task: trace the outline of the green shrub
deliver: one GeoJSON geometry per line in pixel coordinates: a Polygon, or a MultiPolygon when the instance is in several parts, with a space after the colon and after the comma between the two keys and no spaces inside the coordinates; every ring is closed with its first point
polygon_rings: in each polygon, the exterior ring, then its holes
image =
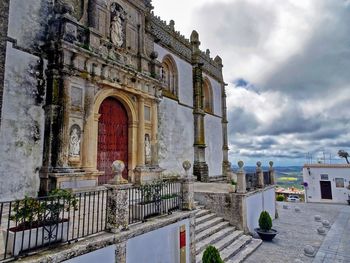
{"type": "Polygon", "coordinates": [[[224,263],[224,262],[221,258],[218,250],[213,246],[208,246],[205,251],[202,258],[202,262],[205,263],[224,263]]]}
{"type": "Polygon", "coordinates": [[[279,202],[284,201],[284,199],[285,199],[283,195],[277,195],[276,200],[277,201],[281,201],[279,202]]]}
{"type": "Polygon", "coordinates": [[[272,220],[268,212],[266,211],[262,211],[259,218],[259,226],[261,230],[265,231],[269,231],[272,227],[272,220]]]}
{"type": "Polygon", "coordinates": [[[236,183],[233,179],[231,182],[232,185],[237,185],[237,181],[236,183]]]}

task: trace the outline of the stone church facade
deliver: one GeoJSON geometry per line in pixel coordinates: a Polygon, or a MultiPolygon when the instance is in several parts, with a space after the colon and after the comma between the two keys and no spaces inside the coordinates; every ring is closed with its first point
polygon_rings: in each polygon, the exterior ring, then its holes
{"type": "Polygon", "coordinates": [[[198,180],[208,181],[215,176],[225,176],[229,168],[228,155],[225,83],[222,74],[222,61],[220,57],[211,58],[209,51],[201,52],[198,32],[193,31],[189,40],[175,30],[174,22],[166,23],[153,14],[151,0],[25,0],[5,0],[0,3],[0,15],[2,19],[0,25],[0,103],[1,108],[0,139],[0,200],[46,192],[54,188],[90,188],[107,183],[114,176],[110,166],[114,160],[122,160],[125,164],[123,178],[133,183],[143,183],[163,175],[173,176],[183,173],[182,162],[188,159],[193,165],[192,173],[198,180]]]}

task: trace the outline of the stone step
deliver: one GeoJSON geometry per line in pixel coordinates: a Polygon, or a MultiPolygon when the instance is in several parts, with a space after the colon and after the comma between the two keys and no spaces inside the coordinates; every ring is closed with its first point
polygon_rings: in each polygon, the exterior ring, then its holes
{"type": "MultiPolygon", "coordinates": [[[[241,233],[236,233],[236,235],[231,237],[229,236],[227,236],[221,240],[212,244],[211,245],[218,249],[218,250],[220,253],[222,259],[226,262],[224,259],[223,255],[223,251],[226,251],[226,249],[233,246],[233,244],[237,244],[233,247],[232,255],[234,255],[236,252],[236,246],[238,243],[240,244],[243,242],[239,241],[243,238],[242,233],[240,230],[241,233]]],[[[200,263],[202,262],[202,258],[205,250],[202,251],[202,252],[196,255],[196,263],[200,263]]],[[[239,246],[238,246],[239,248],[241,247],[239,246]]]]}
{"type": "Polygon", "coordinates": [[[243,235],[237,240],[231,244],[221,251],[220,252],[221,257],[224,262],[225,262],[229,259],[235,255],[241,250],[249,243],[251,242],[252,238],[251,236],[243,235]]]}
{"type": "Polygon", "coordinates": [[[224,219],[220,217],[216,217],[209,220],[200,224],[197,224],[195,227],[195,233],[196,235],[203,231],[212,227],[218,224],[219,223],[224,221],[224,219]]]}
{"type": "Polygon", "coordinates": [[[250,255],[262,244],[262,240],[253,238],[250,243],[245,246],[244,248],[231,258],[226,262],[228,263],[240,263],[242,262],[250,255]]]}
{"type": "Polygon", "coordinates": [[[226,221],[224,221],[217,224],[212,227],[206,229],[202,231],[198,234],[196,232],[196,243],[201,241],[219,231],[229,226],[229,223],[226,221]]]}
{"type": "Polygon", "coordinates": [[[223,229],[201,241],[196,243],[196,255],[197,255],[203,251],[208,245],[212,245],[215,244],[220,243],[219,241],[223,240],[227,237],[233,242],[234,240],[241,236],[243,232],[241,231],[235,231],[235,228],[231,226],[230,226],[223,229]]]}
{"type": "Polygon", "coordinates": [[[204,209],[200,209],[199,211],[198,209],[195,215],[196,219],[203,216],[211,213],[211,211],[209,210],[204,209]]]}
{"type": "Polygon", "coordinates": [[[196,216],[195,222],[197,226],[198,225],[206,221],[213,219],[215,217],[217,217],[215,213],[211,213],[198,217],[196,216]]]}
{"type": "Polygon", "coordinates": [[[202,210],[200,209],[205,209],[205,206],[203,205],[199,205],[195,207],[197,208],[196,209],[202,210]]]}

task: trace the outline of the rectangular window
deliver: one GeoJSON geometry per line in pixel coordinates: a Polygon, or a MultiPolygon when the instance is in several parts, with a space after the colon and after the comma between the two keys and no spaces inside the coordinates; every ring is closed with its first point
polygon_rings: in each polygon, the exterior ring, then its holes
{"type": "Polygon", "coordinates": [[[344,178],[335,178],[335,183],[337,188],[344,188],[344,178]]]}
{"type": "Polygon", "coordinates": [[[146,106],[144,108],[144,117],[145,121],[151,121],[151,111],[150,107],[146,106]]]}
{"type": "Polygon", "coordinates": [[[321,180],[329,180],[328,174],[321,174],[320,177],[321,175],[321,180]]]}

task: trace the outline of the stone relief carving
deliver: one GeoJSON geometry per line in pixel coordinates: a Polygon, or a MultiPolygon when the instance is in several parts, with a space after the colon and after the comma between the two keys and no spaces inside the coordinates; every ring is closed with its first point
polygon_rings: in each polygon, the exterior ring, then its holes
{"type": "Polygon", "coordinates": [[[79,126],[75,124],[73,125],[72,126],[70,131],[69,150],[69,156],[75,157],[79,157],[80,155],[80,150],[81,134],[81,130],[79,126]]]}
{"type": "Polygon", "coordinates": [[[124,26],[125,14],[126,14],[121,6],[116,3],[112,3],[111,8],[111,17],[110,34],[111,42],[119,48],[123,46],[124,42],[124,26]]]}
{"type": "Polygon", "coordinates": [[[145,137],[145,162],[146,164],[150,164],[151,162],[151,155],[152,157],[151,150],[150,138],[149,134],[146,134],[145,137]]]}

